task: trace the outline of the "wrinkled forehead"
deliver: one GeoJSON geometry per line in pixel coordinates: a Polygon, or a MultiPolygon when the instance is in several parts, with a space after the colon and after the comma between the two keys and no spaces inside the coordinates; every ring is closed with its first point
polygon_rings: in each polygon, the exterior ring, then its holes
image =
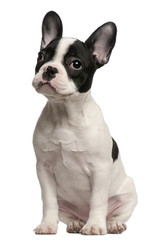
{"type": "Polygon", "coordinates": [[[65,56],[72,56],[82,58],[82,60],[88,59],[87,58],[87,57],[90,53],[85,44],[79,40],[74,38],[60,38],[62,39],[55,40],[50,43],[44,50],[47,54],[48,52],[48,58],[52,59],[54,61],[61,62],[63,61],[65,56]]]}

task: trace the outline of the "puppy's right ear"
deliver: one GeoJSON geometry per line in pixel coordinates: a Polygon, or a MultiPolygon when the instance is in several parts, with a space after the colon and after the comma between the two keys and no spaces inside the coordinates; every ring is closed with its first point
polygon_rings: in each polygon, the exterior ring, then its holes
{"type": "Polygon", "coordinates": [[[62,22],[59,16],[56,12],[52,11],[49,11],[45,16],[42,23],[42,34],[41,49],[45,48],[51,41],[57,38],[62,37],[62,30],[63,32],[62,22]]]}

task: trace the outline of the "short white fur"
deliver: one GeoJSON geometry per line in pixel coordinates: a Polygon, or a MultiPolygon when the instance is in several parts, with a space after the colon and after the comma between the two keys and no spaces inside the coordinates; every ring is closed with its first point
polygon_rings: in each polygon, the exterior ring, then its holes
{"type": "Polygon", "coordinates": [[[37,158],[37,171],[42,190],[43,208],[43,216],[42,223],[35,229],[36,233],[50,231],[52,228],[52,233],[56,233],[59,219],[68,225],[73,221],[81,220],[84,224],[81,230],[82,234],[92,234],[92,228],[96,234],[106,234],[116,222],[120,223],[122,228],[124,223],[128,220],[136,204],[137,198],[133,182],[131,178],[127,177],[121,162],[120,157],[114,164],[111,157],[112,145],[111,137],[108,128],[105,123],[100,109],[93,99],[90,92],[81,95],[77,100],[73,96],[62,103],[56,103],[52,101],[48,101],[37,124],[34,134],[34,146],[37,158]],[[79,122],[83,124],[78,125],[79,122]]]}

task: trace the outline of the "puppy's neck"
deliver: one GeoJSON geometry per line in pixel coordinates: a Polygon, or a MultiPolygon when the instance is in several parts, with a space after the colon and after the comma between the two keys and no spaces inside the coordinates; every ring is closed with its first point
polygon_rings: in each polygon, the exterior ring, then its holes
{"type": "Polygon", "coordinates": [[[73,123],[73,122],[82,121],[80,120],[84,118],[84,116],[89,109],[90,105],[95,102],[94,101],[91,95],[91,91],[88,91],[88,92],[80,94],[77,96],[63,99],[63,100],[56,101],[50,100],[48,102],[48,107],[49,111],[52,111],[52,120],[55,122],[66,120],[73,123]]]}

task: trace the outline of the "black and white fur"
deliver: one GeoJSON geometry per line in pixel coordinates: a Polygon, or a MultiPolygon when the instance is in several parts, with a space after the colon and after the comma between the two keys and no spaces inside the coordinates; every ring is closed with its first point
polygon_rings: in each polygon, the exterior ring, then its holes
{"type": "Polygon", "coordinates": [[[59,220],[67,224],[67,231],[90,235],[92,234],[120,233],[127,229],[125,222],[129,219],[137,202],[137,197],[134,184],[131,178],[126,175],[121,160],[117,144],[111,136],[100,109],[92,97],[90,90],[94,74],[97,69],[107,63],[116,40],[116,27],[114,23],[108,22],[100,27],[88,38],[85,43],[73,38],[62,38],[62,23],[60,18],[56,13],[51,11],[45,15],[42,26],[42,36],[41,49],[39,53],[36,68],[36,74],[33,81],[33,85],[37,91],[45,96],[48,100],[37,123],[34,133],[33,142],[37,160],[37,172],[42,192],[43,208],[43,217],[40,225],[35,229],[35,233],[40,234],[53,234],[57,232],[58,224],[59,220]]]}

